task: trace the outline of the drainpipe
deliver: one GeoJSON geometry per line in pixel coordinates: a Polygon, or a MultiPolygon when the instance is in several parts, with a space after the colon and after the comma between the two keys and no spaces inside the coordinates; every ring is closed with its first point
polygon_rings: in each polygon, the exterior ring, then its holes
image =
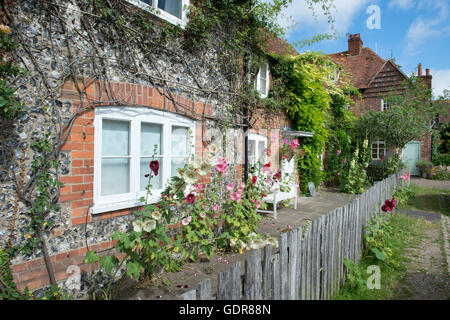
{"type": "MultiPolygon", "coordinates": [[[[248,179],[248,169],[249,165],[248,160],[248,128],[249,124],[248,119],[248,108],[244,107],[243,114],[244,112],[244,165],[244,175],[243,179],[245,184],[248,179]]],[[[248,76],[249,78],[249,54],[246,52],[244,56],[244,75],[247,80],[247,84],[246,91],[247,95],[249,92],[249,88],[250,82],[248,76]]]]}

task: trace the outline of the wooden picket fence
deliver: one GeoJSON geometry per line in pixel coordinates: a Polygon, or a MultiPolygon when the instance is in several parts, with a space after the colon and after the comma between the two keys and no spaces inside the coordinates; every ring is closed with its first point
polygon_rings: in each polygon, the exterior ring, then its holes
{"type": "MultiPolygon", "coordinates": [[[[245,272],[241,276],[241,261],[236,262],[228,269],[219,274],[216,296],[216,300],[328,300],[337,292],[344,282],[346,271],[344,264],[344,259],[348,259],[357,263],[362,255],[365,228],[372,215],[385,200],[391,197],[394,188],[399,182],[399,174],[393,174],[384,180],[377,182],[357,198],[346,205],[316,219],[307,227],[301,227],[279,234],[279,249],[277,253],[270,244],[262,249],[252,250],[245,262],[245,272]]],[[[181,299],[192,300],[212,300],[211,279],[206,279],[198,284],[198,289],[191,290],[181,295],[181,299]]]]}

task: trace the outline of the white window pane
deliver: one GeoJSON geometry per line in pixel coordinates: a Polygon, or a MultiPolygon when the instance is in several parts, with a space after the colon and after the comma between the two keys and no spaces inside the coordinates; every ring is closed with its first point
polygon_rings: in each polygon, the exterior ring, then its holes
{"type": "Polygon", "coordinates": [[[188,153],[189,147],[188,142],[189,144],[188,137],[188,128],[183,127],[179,127],[173,126],[172,129],[172,139],[171,143],[172,147],[171,154],[174,155],[187,155],[188,153]]]}
{"type": "MultiPolygon", "coordinates": [[[[145,177],[145,174],[153,173],[150,168],[149,165],[152,160],[152,158],[141,158],[140,163],[140,189],[141,191],[145,191],[146,185],[147,187],[149,177],[145,177]]],[[[151,190],[162,189],[163,163],[160,158],[156,158],[154,159],[159,161],[159,168],[158,175],[153,177],[151,182],[152,186],[151,190]]]]}
{"type": "Polygon", "coordinates": [[[121,194],[130,192],[130,185],[129,180],[130,174],[130,164],[128,158],[112,158],[110,159],[102,159],[101,178],[101,195],[104,196],[110,195],[121,194]]]}
{"type": "Polygon", "coordinates": [[[102,156],[125,156],[129,155],[129,141],[130,123],[126,121],[109,120],[103,119],[102,126],[102,156]]]}
{"type": "Polygon", "coordinates": [[[184,157],[175,157],[171,159],[171,176],[175,176],[177,174],[177,170],[178,168],[182,168],[185,166],[186,162],[186,158],[184,157]]]}
{"type": "Polygon", "coordinates": [[[265,142],[263,141],[259,141],[258,144],[258,157],[263,159],[265,155],[265,142]]]}
{"type": "Polygon", "coordinates": [[[167,12],[181,19],[182,18],[181,14],[182,10],[182,0],[158,0],[158,8],[167,12]]]}
{"type": "Polygon", "coordinates": [[[154,150],[154,146],[157,145],[156,154],[161,154],[162,136],[161,131],[162,133],[162,126],[157,124],[145,123],[141,123],[141,143],[140,141],[141,149],[141,155],[153,155],[154,150]]]}
{"type": "Polygon", "coordinates": [[[249,157],[253,157],[253,159],[256,155],[256,141],[254,140],[248,140],[248,155],[249,157]]]}

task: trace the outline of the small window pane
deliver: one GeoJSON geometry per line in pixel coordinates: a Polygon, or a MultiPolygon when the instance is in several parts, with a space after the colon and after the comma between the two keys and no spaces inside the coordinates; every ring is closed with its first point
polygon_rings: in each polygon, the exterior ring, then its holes
{"type": "Polygon", "coordinates": [[[177,157],[171,159],[171,176],[173,176],[177,175],[177,170],[178,168],[182,168],[185,166],[186,162],[186,158],[184,157],[177,157]]]}
{"type": "Polygon", "coordinates": [[[141,136],[140,149],[141,155],[153,155],[154,150],[154,146],[157,145],[156,154],[161,154],[162,136],[161,131],[162,133],[162,126],[160,125],[148,123],[141,123],[141,136]]]}
{"type": "Polygon", "coordinates": [[[158,0],[158,8],[167,12],[181,19],[182,18],[181,14],[182,10],[182,0],[158,0]]]}
{"type": "Polygon", "coordinates": [[[102,126],[102,156],[129,156],[129,139],[130,123],[126,121],[122,121],[110,120],[103,119],[102,126]]]}
{"type": "Polygon", "coordinates": [[[258,144],[258,157],[263,158],[265,157],[266,148],[265,143],[264,141],[259,141],[258,144]]]}
{"type": "MultiPolygon", "coordinates": [[[[147,187],[149,177],[145,177],[145,174],[147,174],[151,172],[149,165],[152,160],[152,158],[141,158],[140,163],[140,189],[141,191],[145,191],[146,185],[147,187]]],[[[157,177],[153,176],[151,183],[152,183],[152,190],[162,189],[163,164],[163,163],[160,158],[158,158],[154,159],[159,161],[159,171],[157,177]]]]}
{"type": "Polygon", "coordinates": [[[172,140],[171,144],[172,146],[172,150],[171,154],[174,155],[187,155],[188,153],[189,147],[188,142],[189,144],[188,137],[188,128],[183,127],[179,127],[173,126],[172,129],[172,140]]]}
{"type": "Polygon", "coordinates": [[[130,192],[129,174],[130,170],[130,164],[128,158],[114,158],[110,159],[102,159],[101,178],[101,195],[104,196],[110,195],[121,194],[130,192]]]}
{"type": "Polygon", "coordinates": [[[256,155],[256,141],[254,140],[248,140],[248,156],[251,157],[255,157],[256,155]]]}

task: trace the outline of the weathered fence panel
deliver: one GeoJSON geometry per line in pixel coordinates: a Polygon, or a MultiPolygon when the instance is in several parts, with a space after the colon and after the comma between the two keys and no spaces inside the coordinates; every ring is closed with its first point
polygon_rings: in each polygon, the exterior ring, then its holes
{"type": "MultiPolygon", "coordinates": [[[[316,219],[307,227],[299,227],[291,231],[280,233],[278,253],[270,244],[264,248],[264,258],[261,249],[252,251],[246,261],[243,288],[240,262],[235,263],[227,270],[221,272],[218,279],[217,300],[232,300],[243,299],[252,300],[259,299],[272,300],[287,299],[292,300],[299,299],[303,300],[330,299],[335,295],[344,283],[347,271],[344,263],[346,259],[358,262],[364,250],[364,236],[367,232],[366,227],[374,212],[378,211],[385,200],[391,197],[395,187],[400,181],[396,173],[382,181],[376,182],[361,195],[346,205],[316,219]]],[[[210,279],[200,282],[197,292],[199,300],[207,300],[212,298],[210,279]]],[[[180,296],[184,299],[197,300],[196,290],[191,290],[180,296]]]]}

